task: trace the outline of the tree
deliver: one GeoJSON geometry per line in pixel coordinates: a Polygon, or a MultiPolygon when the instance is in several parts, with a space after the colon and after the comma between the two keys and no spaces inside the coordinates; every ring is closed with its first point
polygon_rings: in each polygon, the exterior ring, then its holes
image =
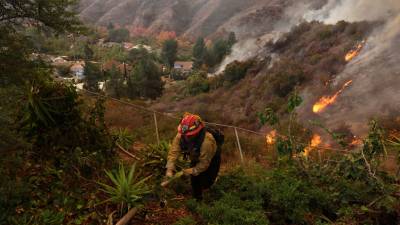
{"type": "Polygon", "coordinates": [[[212,51],[214,55],[216,62],[217,63],[221,63],[224,58],[230,51],[230,47],[228,42],[222,39],[220,39],[216,41],[213,46],[212,51]]]}
{"type": "Polygon", "coordinates": [[[156,58],[145,49],[146,48],[141,47],[140,48],[136,48],[131,50],[128,55],[127,59],[133,64],[134,64],[139,61],[143,58],[147,58],[149,57],[153,59],[155,59],[156,58]]]}
{"type": "Polygon", "coordinates": [[[99,91],[98,82],[101,78],[101,71],[98,65],[89,61],[85,61],[85,65],[84,72],[85,81],[84,88],[89,90],[91,91],[95,91],[95,92],[99,91]]]}
{"type": "Polygon", "coordinates": [[[128,41],[130,37],[130,34],[128,30],[124,28],[119,28],[121,29],[114,29],[109,31],[109,35],[108,40],[112,42],[116,42],[120,43],[128,41]]]}
{"type": "Polygon", "coordinates": [[[207,49],[206,48],[205,43],[203,38],[198,38],[193,48],[194,67],[195,69],[199,69],[204,63],[204,61],[206,54],[207,49]]]}
{"type": "Polygon", "coordinates": [[[90,47],[88,43],[86,43],[84,47],[84,59],[87,60],[92,60],[94,55],[94,53],[93,51],[90,47]]]}
{"type": "Polygon", "coordinates": [[[178,43],[175,39],[168,39],[170,40],[166,40],[163,44],[161,56],[165,63],[171,68],[173,67],[176,60],[177,59],[178,43]]]}
{"type": "Polygon", "coordinates": [[[125,80],[123,75],[114,64],[111,69],[108,73],[109,80],[106,84],[106,91],[116,98],[119,98],[123,96],[125,92],[125,87],[124,82],[125,80]]]}
{"type": "Polygon", "coordinates": [[[111,21],[107,26],[107,30],[109,31],[114,30],[115,27],[113,23],[111,21]]]}
{"type": "Polygon", "coordinates": [[[28,24],[36,26],[50,28],[58,32],[73,31],[77,31],[77,29],[82,28],[79,20],[75,12],[72,10],[78,1],[74,0],[45,0],[47,1],[39,0],[22,1],[8,0],[1,0],[0,3],[1,7],[0,24],[12,27],[22,27],[28,24]]]}
{"type": "Polygon", "coordinates": [[[236,82],[244,78],[249,68],[252,66],[253,62],[254,61],[248,60],[250,61],[243,62],[235,61],[227,65],[223,75],[225,80],[231,84],[236,82]]]}
{"type": "Polygon", "coordinates": [[[230,47],[231,48],[237,41],[236,36],[234,32],[230,32],[228,38],[228,44],[230,47]]]}
{"type": "Polygon", "coordinates": [[[164,83],[161,79],[161,72],[158,67],[150,56],[142,58],[135,67],[132,74],[128,79],[128,93],[129,97],[133,98],[140,97],[146,98],[155,99],[160,96],[161,96],[164,88],[164,83]]]}

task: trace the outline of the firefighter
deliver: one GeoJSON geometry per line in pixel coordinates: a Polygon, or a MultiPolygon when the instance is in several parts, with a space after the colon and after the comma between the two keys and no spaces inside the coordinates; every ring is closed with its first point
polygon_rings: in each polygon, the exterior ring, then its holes
{"type": "Polygon", "coordinates": [[[175,163],[179,156],[183,155],[185,159],[190,159],[191,168],[185,169],[183,171],[185,175],[190,175],[193,197],[198,200],[202,200],[202,194],[203,190],[210,188],[218,175],[221,159],[221,147],[224,137],[222,133],[218,130],[206,127],[200,116],[191,114],[185,114],[178,127],[178,133],[174,139],[170,150],[168,154],[168,159],[166,167],[166,177],[169,178],[174,175],[175,167],[175,163]]]}

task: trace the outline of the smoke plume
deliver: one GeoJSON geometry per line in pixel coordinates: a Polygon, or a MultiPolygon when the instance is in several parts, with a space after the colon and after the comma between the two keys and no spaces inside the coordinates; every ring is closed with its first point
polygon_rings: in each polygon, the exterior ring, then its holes
{"type": "Polygon", "coordinates": [[[398,116],[400,109],[400,52],[397,47],[400,46],[400,2],[396,0],[374,1],[376,0],[353,0],[333,1],[333,0],[320,10],[311,12],[304,16],[308,19],[318,19],[326,23],[334,23],[341,20],[351,21],[374,20],[380,20],[385,22],[384,26],[376,29],[367,40],[366,45],[358,57],[348,64],[344,71],[336,77],[334,84],[338,87],[345,82],[349,80],[353,80],[353,84],[346,90],[335,105],[330,108],[327,112],[321,114],[319,119],[322,119],[330,128],[334,128],[345,121],[351,128],[354,134],[359,135],[366,134],[368,121],[374,117],[398,116]]]}

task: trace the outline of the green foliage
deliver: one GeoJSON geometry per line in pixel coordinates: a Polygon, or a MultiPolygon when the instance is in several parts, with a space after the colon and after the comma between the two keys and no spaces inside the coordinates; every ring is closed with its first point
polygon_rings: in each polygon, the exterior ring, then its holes
{"type": "Polygon", "coordinates": [[[71,73],[70,75],[70,70],[71,66],[67,65],[58,65],[60,66],[56,66],[56,68],[58,75],[60,75],[62,77],[70,77],[71,73]]]}
{"type": "Polygon", "coordinates": [[[108,41],[113,42],[121,43],[124,42],[128,41],[130,37],[129,31],[127,29],[123,28],[118,28],[120,29],[115,29],[109,30],[109,32],[108,41]]]}
{"type": "Polygon", "coordinates": [[[250,61],[243,62],[235,61],[227,65],[224,72],[223,76],[225,81],[229,83],[230,85],[235,83],[244,78],[249,68],[253,65],[253,61],[249,60],[250,61]]]}
{"type": "Polygon", "coordinates": [[[177,81],[181,80],[185,80],[187,78],[187,74],[179,70],[176,70],[174,69],[170,71],[170,76],[172,79],[177,81]]]}
{"type": "Polygon", "coordinates": [[[199,205],[196,211],[202,218],[210,224],[223,225],[265,225],[269,224],[262,209],[262,206],[256,202],[241,199],[233,193],[231,194],[225,194],[218,201],[214,202],[212,206],[203,205],[199,205]]]}
{"type": "Polygon", "coordinates": [[[112,134],[117,144],[118,144],[124,148],[127,149],[131,147],[132,146],[134,137],[133,136],[129,130],[125,128],[120,128],[113,131],[112,134]]]}
{"type": "Polygon", "coordinates": [[[105,158],[112,155],[112,143],[109,135],[104,123],[104,108],[99,100],[92,109],[91,107],[86,114],[81,110],[82,104],[78,99],[78,94],[73,86],[59,83],[47,82],[35,83],[30,86],[26,94],[26,102],[20,110],[19,123],[20,131],[33,146],[33,150],[38,154],[37,158],[65,160],[67,166],[75,160],[75,153],[80,149],[88,156],[92,156],[96,158],[100,164],[104,162],[105,158]]]}
{"type": "Polygon", "coordinates": [[[194,65],[193,64],[194,69],[200,69],[201,67],[204,63],[204,58],[206,54],[207,50],[207,49],[205,45],[204,38],[201,38],[201,37],[197,39],[192,51],[193,51],[194,65]]]}
{"type": "Polygon", "coordinates": [[[288,104],[287,109],[289,113],[295,112],[294,111],[295,109],[300,106],[303,101],[301,97],[296,93],[298,92],[294,92],[289,98],[288,100],[288,104]]]}
{"type": "Polygon", "coordinates": [[[38,0],[28,1],[24,2],[24,4],[20,4],[20,2],[13,1],[3,0],[1,5],[6,5],[6,10],[3,11],[0,21],[4,24],[12,26],[23,26],[26,24],[25,22],[29,21],[36,26],[40,26],[44,27],[51,28],[58,32],[73,31],[80,27],[81,24],[76,14],[73,10],[75,5],[76,7],[77,1],[73,0],[54,0],[42,1],[38,0]]]}
{"type": "Polygon", "coordinates": [[[91,60],[93,60],[94,54],[93,50],[91,48],[87,42],[84,46],[84,58],[86,61],[91,60]]]}
{"type": "Polygon", "coordinates": [[[174,225],[194,225],[198,223],[192,218],[194,217],[188,216],[181,218],[176,222],[175,221],[174,225]]]}
{"type": "Polygon", "coordinates": [[[223,58],[230,53],[230,47],[228,42],[224,40],[218,39],[220,40],[215,41],[214,45],[213,43],[212,52],[213,54],[217,63],[222,62],[223,58]]]}
{"type": "MultiPolygon", "coordinates": [[[[164,177],[165,171],[165,166],[167,162],[167,158],[170,145],[166,142],[162,142],[159,144],[151,144],[147,146],[143,150],[139,152],[139,157],[141,161],[145,173],[152,174],[155,179],[159,181],[164,177]]],[[[176,161],[176,169],[179,171],[186,167],[186,163],[180,160],[176,161]]]]}
{"type": "Polygon", "coordinates": [[[236,35],[234,32],[230,32],[228,38],[227,43],[228,41],[228,45],[230,46],[230,48],[237,42],[236,35]]]}
{"type": "Polygon", "coordinates": [[[131,50],[128,54],[128,59],[132,64],[136,64],[138,61],[139,63],[142,58],[149,58],[155,60],[156,60],[156,57],[154,56],[145,49],[146,48],[141,47],[140,48],[136,48],[131,50]]]}
{"type": "Polygon", "coordinates": [[[364,142],[364,144],[363,151],[366,156],[368,160],[375,158],[384,154],[387,154],[384,143],[384,137],[382,128],[381,128],[375,120],[370,121],[370,128],[368,136],[364,142]]]}
{"type": "Polygon", "coordinates": [[[242,219],[255,218],[260,221],[265,221],[265,217],[273,224],[310,224],[344,222],[355,224],[397,224],[399,212],[395,210],[400,204],[399,199],[396,195],[396,181],[386,173],[381,171],[376,173],[377,179],[369,175],[368,169],[359,152],[348,156],[339,156],[333,160],[320,164],[313,162],[305,162],[300,159],[292,161],[282,161],[278,168],[265,170],[261,169],[251,169],[250,175],[246,175],[243,170],[235,170],[220,177],[218,181],[212,188],[210,194],[206,196],[206,202],[200,205],[193,202],[188,202],[187,207],[200,215],[204,222],[220,224],[236,224],[247,223],[242,219]],[[259,215],[254,218],[250,215],[259,215]],[[242,217],[236,219],[235,215],[242,217]]]}
{"type": "Polygon", "coordinates": [[[118,169],[119,170],[114,172],[108,171],[105,172],[112,183],[112,186],[104,183],[98,183],[103,187],[102,191],[106,193],[109,197],[105,202],[110,202],[119,205],[121,212],[125,212],[131,208],[136,206],[137,204],[145,195],[151,193],[145,182],[151,177],[140,178],[140,174],[136,170],[136,164],[132,165],[129,171],[126,171],[124,166],[121,164],[118,169]]]}
{"type": "Polygon", "coordinates": [[[171,68],[173,67],[175,62],[177,58],[178,46],[178,42],[174,39],[167,39],[169,40],[164,41],[162,48],[161,57],[165,63],[167,65],[171,68]]]}
{"type": "Polygon", "coordinates": [[[128,77],[127,88],[127,93],[130,98],[136,98],[141,97],[146,98],[155,99],[160,96],[161,96],[164,89],[164,83],[161,79],[162,74],[160,70],[151,57],[151,55],[146,55],[145,57],[141,58],[135,67],[132,74],[128,77]]]}
{"type": "Polygon", "coordinates": [[[216,40],[215,40],[211,48],[210,48],[203,52],[203,56],[204,62],[209,68],[211,68],[217,65],[222,62],[222,61],[231,51],[232,44],[231,40],[218,39],[216,40]]]}
{"type": "Polygon", "coordinates": [[[208,92],[210,88],[210,86],[209,82],[207,78],[207,74],[203,72],[193,72],[195,73],[191,75],[187,78],[186,83],[187,92],[191,95],[199,95],[197,94],[208,92]]]}
{"type": "Polygon", "coordinates": [[[90,91],[98,92],[99,90],[98,82],[100,81],[102,77],[102,73],[100,69],[99,65],[89,61],[85,61],[84,73],[83,74],[85,79],[84,88],[90,91]]]}
{"type": "Polygon", "coordinates": [[[106,92],[112,96],[118,98],[122,98],[120,97],[126,96],[126,89],[125,80],[124,76],[120,71],[114,64],[111,69],[111,70],[106,72],[106,76],[108,77],[108,81],[106,83],[106,92]]]}
{"type": "Polygon", "coordinates": [[[293,62],[287,59],[283,59],[274,69],[272,76],[271,74],[270,82],[272,86],[274,93],[280,97],[285,97],[289,95],[293,91],[296,86],[301,84],[306,81],[306,78],[303,67],[299,63],[293,62]]]}
{"type": "Polygon", "coordinates": [[[267,107],[264,111],[265,112],[258,112],[257,115],[259,119],[261,124],[264,125],[268,123],[271,126],[273,126],[280,122],[278,117],[272,108],[267,107]]]}

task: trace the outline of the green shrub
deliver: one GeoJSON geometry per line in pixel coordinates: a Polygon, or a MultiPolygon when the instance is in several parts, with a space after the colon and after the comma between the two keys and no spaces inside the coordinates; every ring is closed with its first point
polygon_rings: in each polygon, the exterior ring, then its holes
{"type": "Polygon", "coordinates": [[[189,76],[189,77],[186,81],[187,92],[191,95],[197,95],[201,93],[208,92],[210,88],[209,82],[207,78],[207,74],[202,72],[195,72],[195,73],[189,76]]]}
{"type": "Polygon", "coordinates": [[[274,66],[273,71],[270,77],[269,81],[275,94],[280,97],[285,97],[293,91],[295,86],[303,84],[307,79],[303,66],[299,62],[294,62],[288,59],[282,59],[278,64],[274,66]]]}
{"type": "Polygon", "coordinates": [[[194,225],[198,223],[192,218],[194,217],[189,216],[185,216],[187,217],[184,217],[180,219],[176,222],[175,221],[174,225],[194,225]]]}
{"type": "Polygon", "coordinates": [[[269,223],[262,208],[261,202],[256,202],[249,200],[243,200],[238,196],[234,193],[223,194],[223,197],[213,203],[211,207],[205,204],[200,204],[196,210],[199,215],[207,222],[212,224],[225,225],[265,225],[269,223]]]}
{"type": "Polygon", "coordinates": [[[252,66],[253,63],[250,59],[249,61],[243,62],[235,61],[227,65],[223,75],[224,76],[224,80],[231,84],[235,83],[244,78],[249,68],[252,66]]]}

